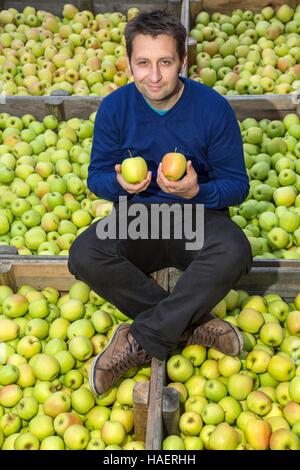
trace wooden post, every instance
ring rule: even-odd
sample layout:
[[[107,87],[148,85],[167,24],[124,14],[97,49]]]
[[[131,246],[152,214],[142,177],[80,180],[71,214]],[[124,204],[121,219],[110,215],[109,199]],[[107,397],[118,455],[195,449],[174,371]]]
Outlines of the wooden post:
[[[180,435],[179,425],[180,413],[180,399],[179,392],[175,388],[171,387],[164,387],[163,392],[163,403],[162,405],[163,421],[165,429],[167,435]]]
[[[146,450],[160,450],[163,437],[162,405],[163,397],[163,391],[165,380],[165,362],[152,357],[151,366],[151,374],[149,394],[148,416],[146,438]]]
[[[197,46],[197,41],[196,39],[192,37],[188,37],[188,50],[187,48],[188,54],[188,67],[192,66],[192,65],[196,64]]]
[[[46,109],[48,113],[53,115],[60,121],[61,121],[65,120],[64,101],[61,97],[62,96],[68,96],[68,94],[61,94],[63,95],[55,96],[49,96],[49,97],[45,99],[45,103]]]
[[[0,263],[0,285],[6,285],[10,287],[15,293],[17,289],[17,284],[12,264],[9,262],[2,262],[4,263]]]
[[[137,382],[134,387],[133,396],[133,404],[134,423],[135,439],[140,440],[145,442],[146,438],[146,434],[148,414],[149,385],[149,382]]]

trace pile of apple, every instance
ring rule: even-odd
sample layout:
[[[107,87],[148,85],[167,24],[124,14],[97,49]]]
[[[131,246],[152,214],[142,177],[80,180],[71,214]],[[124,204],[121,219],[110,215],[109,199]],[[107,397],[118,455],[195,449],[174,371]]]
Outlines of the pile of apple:
[[[296,114],[290,113],[284,117],[282,121],[263,119],[258,122],[252,118],[248,118],[242,121],[240,125],[243,142],[245,162],[250,181],[250,191],[246,200],[238,207],[230,208],[232,219],[243,229],[251,244],[254,256],[265,258],[300,258],[300,119]]]
[[[18,12],[15,8],[0,11],[0,92],[5,95],[48,95],[57,90],[64,90],[70,94],[85,95],[105,96],[117,88],[131,81],[131,72],[127,66],[124,31],[127,21],[134,17],[138,12],[138,8],[130,8],[125,15],[119,12],[107,13],[94,15],[89,10],[79,11],[74,5],[66,4],[63,9],[61,18],[42,10],[37,10],[33,7],[26,6],[22,12]]]
[[[238,357],[227,356],[212,348],[206,348],[200,345],[189,345],[167,360],[168,386],[176,388],[180,397],[180,408],[179,435],[170,435],[163,440],[163,449],[212,450],[300,450],[300,293],[296,296],[293,303],[287,303],[278,294],[268,294],[264,296],[249,296],[244,290],[231,290],[227,295],[213,310],[218,317],[230,322],[239,328],[244,340],[244,352]]]
[[[0,285],[0,449],[5,450],[65,449],[78,450],[86,449],[91,450],[144,449],[144,442],[135,440],[133,426],[133,387],[137,381],[149,381],[150,367],[141,367],[129,370],[121,381],[102,395],[95,397],[89,389],[88,376],[93,357],[103,350],[117,325],[124,320],[131,321],[119,310],[92,291],[81,281],[73,283],[68,293],[59,293],[56,289],[49,287],[39,291],[28,285],[22,285],[15,294],[8,286]]]
[[[16,246],[20,254],[33,254],[66,255],[74,239],[93,222],[110,212],[113,203],[95,197],[87,188],[86,182],[94,126],[95,112],[91,115],[89,120],[74,118],[67,121],[58,122],[57,118],[51,115],[45,117],[41,123],[31,115],[25,115],[20,118],[2,112],[0,116],[0,244]]]
[[[16,246],[19,254],[66,255],[75,238],[93,223],[109,214],[113,206],[111,202],[98,198],[88,190],[86,182],[90,157],[95,116],[95,112],[86,120],[75,118],[59,122],[55,116],[48,115],[40,122],[28,113],[20,118],[6,113],[0,114],[0,245]],[[263,119],[259,121],[249,117],[239,123],[243,140],[245,161],[250,182],[250,191],[248,197],[241,205],[230,208],[231,219],[241,227],[251,243],[252,251],[254,257],[296,259],[300,257],[300,118],[292,113],[285,116],[282,121]],[[124,178],[131,183],[143,180],[147,174],[147,164],[142,157],[128,157],[122,162],[121,171]],[[185,172],[186,158],[175,150],[162,158],[162,170],[169,179],[178,179]]]
[[[196,16],[194,28],[190,31],[189,35],[197,40],[196,63],[189,68],[189,74],[190,78],[212,87],[223,95],[276,93],[277,94],[288,94],[300,88],[300,5],[294,9],[285,4],[280,6],[276,12],[269,5],[256,14],[249,10],[243,11],[239,9],[233,11],[231,16],[217,12],[210,15],[208,12],[202,11]]]

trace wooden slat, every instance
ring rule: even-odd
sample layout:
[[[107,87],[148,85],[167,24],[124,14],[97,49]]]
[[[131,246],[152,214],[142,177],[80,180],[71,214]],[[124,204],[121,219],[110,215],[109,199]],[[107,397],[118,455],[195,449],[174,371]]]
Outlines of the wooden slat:
[[[151,374],[149,395],[148,418],[147,422],[146,445],[146,450],[160,450],[163,437],[162,407],[163,388],[165,381],[165,362],[152,357],[151,366]]]
[[[197,14],[202,10],[207,11],[210,13],[216,12],[220,12],[224,14],[231,14],[233,10],[238,9],[246,10],[250,10],[256,13],[260,11],[267,6],[272,6],[276,11],[282,4],[288,4],[294,7],[299,4],[299,0],[243,0],[241,3],[241,0],[190,0],[191,20],[194,20]],[[194,21],[190,24],[194,25]]]
[[[149,382],[137,382],[134,387],[133,396],[133,408],[134,422],[135,440],[140,440],[145,442],[146,438],[147,425],[148,411],[149,389]]]

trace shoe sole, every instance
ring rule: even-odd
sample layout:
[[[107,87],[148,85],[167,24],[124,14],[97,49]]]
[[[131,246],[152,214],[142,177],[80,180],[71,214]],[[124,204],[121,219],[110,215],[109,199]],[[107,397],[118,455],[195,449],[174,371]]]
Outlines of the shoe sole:
[[[94,386],[94,374],[96,366],[96,363],[105,352],[108,348],[112,342],[116,334],[119,330],[119,329],[125,325],[123,322],[122,324],[117,327],[114,332],[106,346],[104,350],[97,355],[92,362],[89,377],[89,385],[90,389],[94,395],[98,396],[101,395],[96,390]]]
[[[236,335],[238,339],[239,343],[239,351],[236,355],[235,353],[234,356],[239,355],[242,353],[244,345],[244,342],[241,334],[238,328],[228,322],[226,323],[229,323]]]
[[[239,343],[239,352],[236,354],[239,355],[242,353],[244,345],[244,342],[241,334],[238,328],[229,322],[227,322],[231,327],[235,333],[238,339]],[[210,314],[212,317],[213,318],[218,318],[218,317],[214,315],[214,314],[210,312]]]

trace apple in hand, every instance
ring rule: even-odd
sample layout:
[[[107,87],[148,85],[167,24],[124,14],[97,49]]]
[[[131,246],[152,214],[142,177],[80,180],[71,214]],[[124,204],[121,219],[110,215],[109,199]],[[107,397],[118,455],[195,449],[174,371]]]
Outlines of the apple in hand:
[[[177,147],[174,152],[170,152],[164,155],[162,162],[162,171],[165,177],[172,181],[176,181],[180,179],[183,175],[186,170],[186,160],[185,156],[181,153],[176,152]]]
[[[148,168],[146,162],[141,156],[133,157],[130,151],[130,157],[125,159],[121,164],[121,174],[125,181],[131,184],[136,184],[142,182],[147,176]]]

